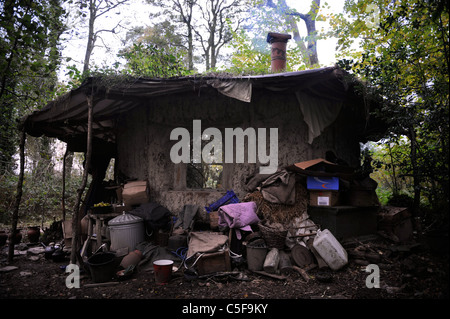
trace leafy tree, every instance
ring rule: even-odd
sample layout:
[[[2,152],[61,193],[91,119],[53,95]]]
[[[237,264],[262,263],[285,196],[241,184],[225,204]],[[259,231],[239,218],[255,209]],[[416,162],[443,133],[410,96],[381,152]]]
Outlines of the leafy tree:
[[[188,69],[193,71],[196,53],[199,50],[204,60],[206,71],[216,67],[221,55],[222,48],[231,41],[233,29],[235,32],[239,26],[241,19],[241,13],[245,12],[248,8],[248,1],[226,0],[146,0],[161,10],[153,16],[157,17],[164,16],[165,20],[177,26],[175,33],[183,38],[182,44],[185,48],[187,53]]]
[[[185,45],[185,39],[177,30],[177,25],[172,23],[171,21],[166,20],[149,27],[137,27],[128,32],[124,43],[128,44],[126,48],[121,50],[120,54],[131,50],[134,44],[142,43],[145,47],[146,45],[155,46],[165,52],[169,52],[177,57],[182,62],[185,69],[193,70],[193,63],[192,56],[189,56],[189,52]]]
[[[182,58],[176,53],[172,54],[152,44],[136,43],[131,47],[119,54],[128,61],[124,72],[133,76],[162,77],[169,77],[186,75],[189,71],[185,69],[182,64]]]
[[[232,31],[231,26],[234,25],[234,30],[238,29],[241,22],[239,15],[241,13],[245,10],[247,5],[245,1],[233,0],[228,1],[224,0],[205,0],[202,4],[198,4],[199,11],[201,16],[201,21],[198,26],[194,27],[194,31],[198,41],[202,47],[206,70],[208,70],[216,68],[221,49],[232,40]]]
[[[194,30],[193,30],[195,21],[194,18],[194,8],[196,5],[198,0],[147,0],[147,2],[162,9],[161,11],[154,14],[154,17],[165,16],[166,20],[162,23],[173,25],[175,26],[176,31],[174,35],[183,39],[179,44],[183,46],[187,53],[187,67],[190,71],[194,69]]]
[[[242,29],[242,30],[233,33],[233,40],[229,45],[232,49],[233,52],[231,56],[230,63],[226,68],[227,72],[238,75],[243,74],[266,74],[271,72],[270,68],[271,64],[271,56],[270,47],[265,40],[261,41],[262,35],[259,37],[250,37],[251,34]],[[289,57],[286,62],[286,71],[298,71],[307,67],[303,62],[303,54],[301,50],[298,46],[295,46],[290,48],[288,54]]]
[[[0,56],[4,57],[0,61],[0,173],[12,170],[14,165],[13,155],[16,149],[18,137],[16,129],[17,120],[31,110],[44,104],[42,102],[52,96],[56,81],[56,76],[55,72],[60,62],[59,49],[59,39],[65,27],[62,22],[65,12],[62,8],[62,2],[58,0],[6,0],[0,3]]]
[[[335,15],[332,20],[334,24],[334,35],[339,37],[338,46],[344,58],[347,54],[348,59],[342,59],[340,64],[368,82],[370,92],[382,97],[382,108],[375,114],[390,124],[385,143],[389,143],[398,156],[396,168],[398,174],[412,179],[412,192],[414,196],[414,213],[418,216],[421,199],[426,196],[432,209],[437,212],[448,222],[449,186],[448,179],[449,147],[449,76],[448,72],[449,52],[449,13],[447,1],[418,1],[414,0],[390,1],[349,1],[345,5],[345,10],[351,19],[346,18],[342,15]],[[362,52],[352,51],[352,44],[358,39]],[[408,153],[400,152],[400,147],[404,147],[404,138],[407,138]]]

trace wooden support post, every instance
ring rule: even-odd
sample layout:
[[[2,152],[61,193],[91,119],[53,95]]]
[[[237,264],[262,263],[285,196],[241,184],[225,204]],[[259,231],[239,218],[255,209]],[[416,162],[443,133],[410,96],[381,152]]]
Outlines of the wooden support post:
[[[11,263],[13,261],[14,251],[14,237],[17,231],[19,209],[23,191],[24,168],[25,164],[25,155],[24,151],[26,138],[26,134],[24,129],[22,129],[19,147],[20,163],[19,179],[18,179],[16,191],[15,200],[13,211],[12,223],[11,228],[11,239],[9,243],[8,258],[8,263]]]
[[[61,201],[62,205],[62,220],[65,221],[66,214],[65,201],[65,186],[66,168],[66,160],[69,153],[68,146],[67,144],[66,149],[63,159],[62,178],[62,197]]]
[[[70,259],[71,263],[75,264],[77,260],[81,264],[83,265],[83,261],[80,254],[80,246],[81,228],[81,224],[79,223],[81,198],[87,183],[89,169],[92,153],[92,134],[93,112],[93,95],[88,95],[90,96],[86,96],[87,100],[88,107],[87,138],[87,147],[86,151],[84,169],[82,181],[80,187],[77,191],[77,198],[75,204],[73,213],[72,228],[72,246]]]

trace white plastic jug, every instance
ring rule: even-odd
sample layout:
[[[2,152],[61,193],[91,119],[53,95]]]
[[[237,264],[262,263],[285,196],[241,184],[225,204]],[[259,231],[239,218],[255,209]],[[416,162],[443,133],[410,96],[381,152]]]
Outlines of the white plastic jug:
[[[348,263],[348,256],[346,251],[334,236],[327,228],[324,231],[318,230],[313,242],[313,246],[315,249],[328,265],[332,270],[337,270],[341,268]]]

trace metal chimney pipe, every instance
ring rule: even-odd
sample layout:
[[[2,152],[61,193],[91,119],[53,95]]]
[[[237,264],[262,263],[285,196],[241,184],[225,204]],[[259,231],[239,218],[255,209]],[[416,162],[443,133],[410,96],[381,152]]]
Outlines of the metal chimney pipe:
[[[267,42],[271,44],[271,68],[272,72],[282,71],[286,69],[286,48],[288,40],[292,38],[290,34],[285,34],[269,32],[267,38]]]

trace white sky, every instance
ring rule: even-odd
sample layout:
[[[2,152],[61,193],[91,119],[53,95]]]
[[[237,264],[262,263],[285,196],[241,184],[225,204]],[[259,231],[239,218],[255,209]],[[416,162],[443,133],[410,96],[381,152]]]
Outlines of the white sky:
[[[151,10],[151,6],[145,3],[145,0],[130,0],[127,5],[121,7],[99,18],[97,22],[97,28],[110,29],[117,25],[118,21],[128,29],[139,26],[151,25],[152,23],[149,17]],[[95,48],[91,57],[91,65],[95,64],[99,66],[111,64],[118,60],[117,55],[118,50],[123,47],[121,41],[125,36],[127,30],[123,29],[119,34],[112,34],[104,31],[101,35],[104,41],[98,40]],[[69,57],[73,59],[68,62],[64,62],[60,72],[60,76],[61,80],[66,78],[65,75],[67,73],[66,66],[76,64],[78,69],[82,70],[82,64],[86,47],[87,24],[81,28],[78,35],[73,35],[72,39],[64,42],[63,58]],[[318,55],[320,64],[324,66],[331,66],[336,62],[335,53],[336,39],[327,39],[323,40],[319,40],[317,44]],[[298,11],[304,13],[308,11],[310,7],[311,1],[287,0],[287,4]],[[329,0],[330,11],[335,13],[343,11],[344,0]],[[316,29],[320,31],[322,27],[327,28],[328,22],[316,21]],[[301,36],[306,36],[306,28],[304,23],[299,23]],[[322,1],[321,13],[326,13],[322,7],[326,2]],[[120,11],[120,15],[115,13]],[[77,25],[81,25],[78,21]],[[106,48],[103,44],[107,44]]]

